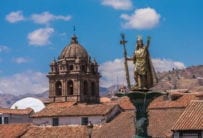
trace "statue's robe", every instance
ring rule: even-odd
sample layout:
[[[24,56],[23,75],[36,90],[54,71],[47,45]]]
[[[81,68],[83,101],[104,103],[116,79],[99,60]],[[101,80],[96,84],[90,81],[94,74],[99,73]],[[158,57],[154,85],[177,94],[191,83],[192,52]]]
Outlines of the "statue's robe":
[[[145,86],[148,88],[154,87],[152,86],[156,83],[157,83],[158,80],[153,66],[151,61],[150,56],[148,49],[148,47],[146,46],[141,48],[140,48],[135,51],[134,59],[135,67],[135,73],[137,73],[137,74],[142,76],[146,76],[146,82]]]

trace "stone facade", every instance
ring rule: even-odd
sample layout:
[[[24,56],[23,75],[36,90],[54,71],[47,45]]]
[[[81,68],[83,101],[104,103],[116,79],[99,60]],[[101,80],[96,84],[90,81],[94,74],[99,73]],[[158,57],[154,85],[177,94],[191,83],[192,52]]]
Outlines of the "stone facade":
[[[61,53],[57,60],[53,60],[50,65],[50,69],[51,69],[48,75],[47,76],[49,79],[49,97],[53,102],[58,101],[73,101],[91,103],[98,103],[99,101],[99,81],[100,75],[98,71],[98,65],[96,61],[91,59],[84,47],[80,45],[75,35],[74,34],[69,45],[64,48]]]

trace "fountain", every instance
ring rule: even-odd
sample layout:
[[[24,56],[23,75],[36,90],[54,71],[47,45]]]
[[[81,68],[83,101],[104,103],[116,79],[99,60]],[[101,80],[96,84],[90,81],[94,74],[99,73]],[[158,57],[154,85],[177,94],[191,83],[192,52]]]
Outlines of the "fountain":
[[[121,37],[122,39],[119,43],[123,45],[124,51],[124,65],[126,73],[126,79],[129,92],[125,93],[117,93],[116,96],[120,97],[124,96],[128,96],[130,100],[136,108],[135,115],[136,113],[135,121],[135,125],[136,131],[135,138],[150,138],[147,131],[148,123],[148,106],[152,100],[161,95],[167,94],[163,92],[157,92],[150,90],[151,87],[158,82],[155,71],[152,64],[149,53],[148,49],[150,42],[150,37],[148,37],[146,46],[144,46],[142,39],[140,36],[138,36],[136,49],[132,58],[128,58],[127,55],[125,43],[126,45],[127,41],[125,39],[125,35],[121,33]],[[128,66],[127,62],[128,60],[132,60],[135,64],[134,77],[136,84],[132,87],[131,88],[129,76]]]

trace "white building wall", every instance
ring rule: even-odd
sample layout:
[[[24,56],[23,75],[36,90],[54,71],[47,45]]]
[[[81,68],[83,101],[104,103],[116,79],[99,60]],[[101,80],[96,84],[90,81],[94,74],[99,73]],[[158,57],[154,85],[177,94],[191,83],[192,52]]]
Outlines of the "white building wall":
[[[0,116],[2,119],[2,124],[5,124],[4,118],[7,117],[8,117],[8,124],[17,123],[28,123],[32,122],[32,119],[28,116],[30,115],[22,115],[8,114],[1,114]]]
[[[90,121],[94,124],[99,124],[106,118],[103,116],[81,116],[77,117],[58,117],[59,119],[59,125],[81,125],[82,121],[81,123],[82,117],[88,117],[88,121]],[[50,117],[48,118],[33,118],[33,123],[37,125],[52,125],[52,119],[56,117]]]
[[[88,117],[88,121],[91,121],[92,124],[98,124],[102,123],[107,122],[112,119],[119,113],[121,112],[121,108],[119,106],[115,106],[109,113],[103,116],[102,115],[98,116],[74,116],[70,117],[72,116],[62,117],[53,117],[37,118],[33,118],[33,123],[37,125],[52,125],[52,122],[53,118],[58,118],[59,120],[59,125],[81,125],[82,123],[82,118],[84,117]]]
[[[34,123],[32,124],[39,125],[52,125],[52,118],[33,118],[32,122]]]

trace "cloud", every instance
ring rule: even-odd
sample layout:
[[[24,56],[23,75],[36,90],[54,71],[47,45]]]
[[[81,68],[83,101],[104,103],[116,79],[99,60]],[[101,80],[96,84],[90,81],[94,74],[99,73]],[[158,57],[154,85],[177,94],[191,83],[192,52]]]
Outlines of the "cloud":
[[[14,23],[25,20],[24,16],[23,15],[22,11],[14,11],[16,12],[12,12],[7,15],[6,16],[6,20],[11,23]]]
[[[160,18],[160,14],[157,13],[156,10],[149,7],[147,8],[143,8],[135,10],[133,14],[132,15],[122,14],[120,17],[124,20],[126,21],[122,24],[123,29],[124,28],[133,29],[149,29],[154,27],[159,24]]]
[[[43,46],[49,44],[50,44],[50,40],[49,40],[54,31],[54,29],[52,28],[41,28],[39,29],[38,29],[30,33],[29,33],[27,38],[28,38],[30,46],[31,45],[39,46]]]
[[[152,61],[154,65],[156,71],[161,72],[172,70],[173,68],[176,69],[184,69],[185,67],[184,63],[178,61],[174,61],[167,59],[152,59]]]
[[[1,45],[0,46],[0,53],[3,52],[7,52],[9,49],[7,46]]]
[[[14,58],[13,61],[18,64],[21,64],[26,63],[30,60],[29,59],[22,57],[16,57],[18,58]]]
[[[104,87],[108,87],[117,84],[126,84],[126,80],[125,73],[124,64],[122,59],[116,59],[112,61],[108,61],[101,64],[99,70],[102,76],[102,77],[100,81],[100,85]],[[159,72],[168,71],[173,69],[173,68],[177,69],[181,69],[185,68],[185,67],[184,63],[178,61],[174,61],[165,59],[152,59],[152,62],[156,71]],[[133,62],[131,61],[128,62],[130,76],[131,84],[134,84],[133,74],[134,66]]]
[[[121,10],[127,10],[132,8],[132,4],[133,5],[131,0],[102,0],[102,5],[113,7],[114,9]]]
[[[42,24],[46,24],[46,25],[50,23],[51,21],[58,20],[68,21],[72,18],[71,17],[70,15],[65,16],[59,15],[54,15],[46,11],[47,12],[44,12],[40,14],[33,14],[31,17],[31,19],[35,22],[33,23]]]
[[[46,78],[46,74],[39,72],[29,71],[25,71],[27,72],[19,73],[15,74],[11,76],[3,77],[0,78],[0,92],[3,93],[16,95],[20,95],[28,93],[36,94],[41,93],[47,90],[48,90],[48,79]]]

